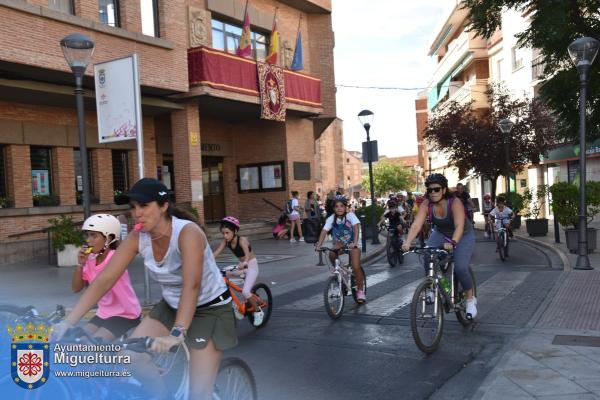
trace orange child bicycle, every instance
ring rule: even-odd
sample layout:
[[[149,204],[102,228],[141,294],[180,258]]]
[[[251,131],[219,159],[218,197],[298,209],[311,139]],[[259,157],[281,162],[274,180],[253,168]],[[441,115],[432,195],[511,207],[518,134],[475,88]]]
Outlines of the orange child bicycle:
[[[245,275],[243,269],[238,269],[237,265],[232,265],[221,269],[222,274],[231,294],[236,318],[241,319],[247,317],[250,323],[257,328],[261,328],[266,325],[270,317],[272,310],[272,295],[269,287],[263,283],[258,283],[253,286],[251,290],[253,298],[258,306],[263,311],[264,315],[262,322],[259,326],[254,325],[254,312],[257,311],[254,307],[251,302],[244,300],[242,293],[242,289]]]

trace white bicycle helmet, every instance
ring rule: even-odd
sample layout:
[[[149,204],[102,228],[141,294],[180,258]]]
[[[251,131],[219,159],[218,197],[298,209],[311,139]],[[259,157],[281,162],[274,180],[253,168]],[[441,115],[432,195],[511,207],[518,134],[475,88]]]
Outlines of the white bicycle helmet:
[[[114,235],[114,239],[107,244],[107,245],[121,239],[121,225],[118,219],[112,215],[108,214],[95,214],[86,219],[83,225],[82,230],[86,231],[92,231],[99,232],[105,236],[108,240],[110,234]]]

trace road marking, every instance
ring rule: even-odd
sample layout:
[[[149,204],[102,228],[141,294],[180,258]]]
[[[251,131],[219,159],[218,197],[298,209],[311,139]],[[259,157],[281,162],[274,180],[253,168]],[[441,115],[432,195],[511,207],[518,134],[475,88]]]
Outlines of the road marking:
[[[305,310],[315,309],[323,307],[323,294],[321,291],[320,293],[288,304],[280,307],[284,309]],[[371,275],[367,275],[367,282],[368,288],[392,278],[413,271],[407,269],[396,272],[393,270],[387,270]],[[325,284],[324,280],[321,281]]]
[[[368,314],[384,316],[388,316],[400,309],[408,305],[412,302],[412,298],[417,287],[423,280],[423,278],[419,278],[385,295],[370,301],[367,296],[367,301],[364,305],[357,308],[355,313],[362,314]]]

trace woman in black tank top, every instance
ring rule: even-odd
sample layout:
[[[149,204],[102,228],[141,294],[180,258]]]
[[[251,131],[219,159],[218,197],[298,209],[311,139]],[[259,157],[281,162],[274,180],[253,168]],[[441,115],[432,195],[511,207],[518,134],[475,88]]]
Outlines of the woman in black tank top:
[[[262,311],[252,296],[251,290],[255,283],[259,271],[256,257],[247,238],[236,235],[240,227],[239,221],[236,217],[227,216],[221,220],[221,225],[220,229],[223,236],[223,240],[214,252],[216,258],[225,248],[229,248],[239,261],[237,274],[245,273],[245,278],[242,293],[248,302],[258,311],[254,313],[254,326],[261,326],[264,315]],[[235,314],[241,319],[239,315]]]

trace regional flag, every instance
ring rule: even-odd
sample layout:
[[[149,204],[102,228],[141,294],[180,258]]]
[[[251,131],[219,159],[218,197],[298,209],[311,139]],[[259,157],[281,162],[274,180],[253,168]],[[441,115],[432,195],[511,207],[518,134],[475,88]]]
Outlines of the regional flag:
[[[239,42],[239,45],[236,51],[236,55],[243,57],[248,57],[252,55],[251,37],[250,22],[248,11],[247,2],[246,7],[243,25],[242,32]]]
[[[299,29],[297,36],[296,44],[294,52],[292,63],[290,67],[291,70],[296,71],[304,69],[303,53],[302,46],[302,39],[301,32]]]
[[[279,37],[277,29],[277,17],[275,12],[272,31],[270,37],[269,52],[265,61],[270,64],[277,64],[278,59],[279,43]]]

